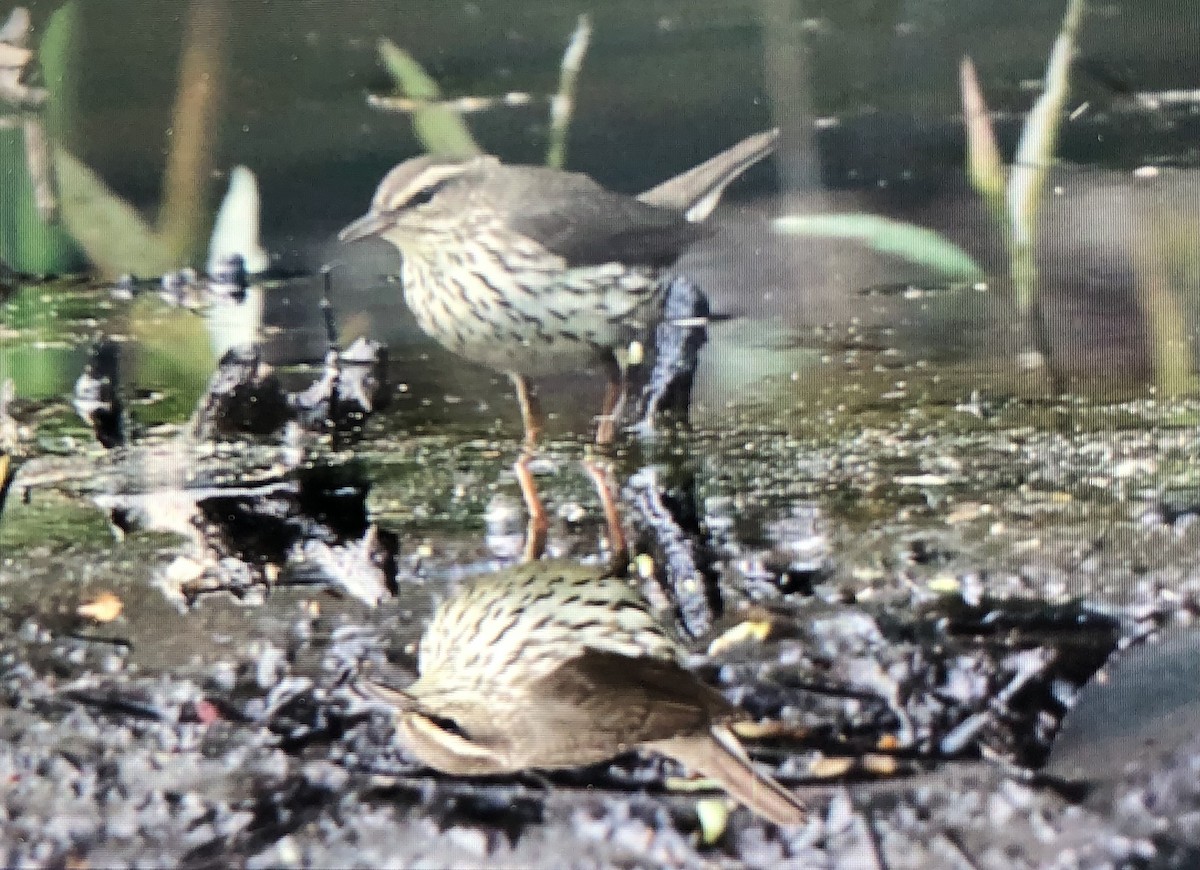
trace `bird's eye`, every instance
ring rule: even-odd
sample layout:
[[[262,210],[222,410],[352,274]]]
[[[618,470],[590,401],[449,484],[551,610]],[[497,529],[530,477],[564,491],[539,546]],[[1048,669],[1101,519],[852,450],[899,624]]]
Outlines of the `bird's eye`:
[[[440,189],[444,186],[444,182],[437,182],[420,189],[410,196],[404,206],[409,208],[422,205],[429,203]]]
[[[464,739],[469,739],[466,733],[455,720],[445,717],[427,714],[423,714],[425,718],[439,729]]]

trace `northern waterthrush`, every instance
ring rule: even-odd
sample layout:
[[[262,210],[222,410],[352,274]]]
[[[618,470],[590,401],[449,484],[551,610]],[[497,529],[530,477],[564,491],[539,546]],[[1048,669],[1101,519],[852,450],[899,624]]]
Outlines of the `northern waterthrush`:
[[[504,774],[529,768],[558,769],[597,763],[636,748],[648,749],[676,759],[686,767],[716,780],[734,797],[767,819],[782,825],[800,824],[806,818],[803,804],[774,780],[756,770],[728,725],[747,716],[680,664],[681,649],[654,618],[646,600],[622,578],[570,563],[546,561],[484,576],[439,606],[419,645],[419,678],[403,691],[362,678],[358,687],[395,710],[398,734],[408,749],[430,767],[455,775]]]
[[[699,223],[709,215],[729,182],[774,150],[778,131],[767,131],[746,139],[696,167],[636,197],[608,191],[585,175],[542,167],[506,165],[488,155],[459,159],[427,155],[409,159],[392,169],[380,183],[367,214],[341,231],[343,242],[380,235],[403,255],[401,277],[405,299],[423,330],[455,354],[509,374],[517,389],[528,444],[535,441],[542,422],[527,378],[600,367],[609,380],[596,437],[601,444],[611,440],[624,387],[620,354],[660,320],[664,290],[660,276],[691,244],[708,233]]]

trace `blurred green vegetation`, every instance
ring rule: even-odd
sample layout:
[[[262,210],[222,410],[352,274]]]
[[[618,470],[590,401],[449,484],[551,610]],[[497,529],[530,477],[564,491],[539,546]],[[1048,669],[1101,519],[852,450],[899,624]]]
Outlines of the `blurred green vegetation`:
[[[429,153],[452,157],[468,157],[481,152],[461,114],[437,103],[442,99],[442,92],[436,80],[407,52],[387,38],[381,38],[378,44],[379,54],[399,93],[416,101],[428,102],[429,105],[412,112],[412,123],[416,134]]]
[[[144,422],[180,422],[190,418],[215,368],[209,333],[202,316],[187,310],[164,305],[156,298],[143,297],[136,301],[129,315],[130,330],[135,340],[129,348],[133,356],[130,376],[140,389],[160,393],[162,398],[152,406],[141,408],[140,415]]]
[[[1147,227],[1133,243],[1138,287],[1138,302],[1145,323],[1146,337],[1151,355],[1156,390],[1164,397],[1176,397],[1193,393],[1196,388],[1196,342],[1191,325],[1197,318],[1196,303],[1200,296],[1200,249],[1196,241],[1200,234],[1200,219],[1189,209],[1169,208],[1164,205],[1152,215]]]
[[[1042,90],[1025,118],[1011,167],[1003,167],[993,126],[972,60],[965,56],[960,65],[960,85],[967,145],[966,163],[968,176],[977,193],[983,198],[1001,230],[1008,256],[1009,293],[1015,316],[1011,324],[1025,333],[1022,349],[1035,350],[1036,369],[1047,377],[1051,393],[1060,393],[1065,385],[1056,360],[1044,307],[1045,301],[1036,259],[1038,220],[1046,185],[1067,105],[1071,67],[1078,49],[1078,36],[1085,7],[1084,0],[1068,0],[1060,28],[1047,62]]]
[[[84,353],[80,343],[89,330],[85,325],[96,315],[94,294],[76,292],[63,285],[24,285],[10,299],[0,305],[0,321],[3,325],[0,339],[0,381],[12,377],[19,395],[26,398],[44,398],[59,395],[69,390],[82,365]]]
[[[41,488],[27,505],[10,493],[0,523],[0,553],[23,553],[28,557],[78,546],[86,546],[94,551],[96,547],[110,547],[114,544],[112,530],[103,513],[88,503],[48,488]]]
[[[0,130],[0,176],[6,179],[5,208],[0,209],[0,258],[22,272],[37,274],[60,274],[80,270],[87,261],[68,232],[58,224],[44,222],[36,207],[26,154],[25,131],[20,124],[11,129]],[[39,117],[51,142],[66,143],[71,141],[78,86],[79,29],[81,22],[80,0],[68,0],[50,17],[36,53],[50,95]]]
[[[228,24],[228,5],[217,0],[193,0],[184,34],[181,71],[163,191],[164,200],[157,226],[151,226],[136,209],[110,189],[97,174],[72,154],[79,100],[83,10],[79,0],[68,0],[51,15],[41,35],[37,58],[49,97],[39,114],[24,119],[25,123],[40,123],[49,141],[48,161],[58,199],[58,220],[47,222],[36,208],[23,124],[0,131],[0,174],[9,184],[0,213],[0,259],[23,273],[58,274],[80,271],[89,263],[101,274],[113,277],[127,272],[150,277],[200,259],[211,218],[204,200],[213,169],[212,158],[226,57],[222,27]]]
[[[775,219],[772,226],[779,232],[796,236],[838,238],[859,241],[881,253],[897,257],[925,268],[944,278],[960,281],[976,281],[986,277],[985,271],[969,254],[937,232],[919,226],[874,215],[858,214],[841,214],[786,215]]]

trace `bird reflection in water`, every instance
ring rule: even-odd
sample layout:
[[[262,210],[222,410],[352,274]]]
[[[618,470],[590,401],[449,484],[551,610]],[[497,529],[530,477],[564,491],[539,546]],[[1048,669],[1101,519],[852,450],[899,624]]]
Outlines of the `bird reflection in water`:
[[[530,768],[559,769],[595,764],[636,748],[672,757],[693,772],[715,779],[729,794],[765,818],[783,826],[805,821],[804,804],[770,777],[756,770],[729,726],[748,715],[681,665],[682,650],[655,618],[646,599],[625,579],[600,569],[548,559],[482,576],[439,606],[419,644],[419,678],[403,691],[360,676],[358,689],[394,712],[399,738],[416,757],[435,770],[462,776],[505,774]]]

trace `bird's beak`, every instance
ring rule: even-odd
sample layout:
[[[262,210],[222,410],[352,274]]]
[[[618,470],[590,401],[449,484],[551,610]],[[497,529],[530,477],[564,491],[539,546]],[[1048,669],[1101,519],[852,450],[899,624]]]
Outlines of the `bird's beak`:
[[[338,237],[341,242],[352,242],[380,234],[388,226],[388,219],[383,215],[370,212],[342,229]]]
[[[411,694],[365,677],[361,677],[354,683],[358,694],[366,700],[375,702],[400,711],[407,711],[417,708],[417,701]]]

